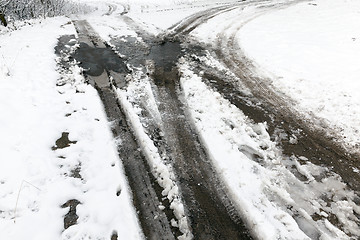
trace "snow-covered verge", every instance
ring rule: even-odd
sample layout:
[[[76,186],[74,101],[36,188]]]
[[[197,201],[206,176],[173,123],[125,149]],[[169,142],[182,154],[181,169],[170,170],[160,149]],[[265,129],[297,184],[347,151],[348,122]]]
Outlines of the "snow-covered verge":
[[[360,213],[360,208],[356,203],[357,196],[347,188],[338,175],[334,174],[328,169],[314,165],[303,156],[284,157],[268,134],[266,123],[255,124],[250,120],[238,109],[207,86],[200,77],[193,73],[190,66],[183,59],[181,67],[182,76],[181,85],[189,112],[199,136],[219,174],[224,181],[253,235],[260,239],[348,239],[360,237],[359,221],[355,215]],[[339,222],[332,222],[335,215]]]
[[[2,135],[0,142],[1,155],[0,182],[0,239],[109,239],[113,235],[117,235],[123,239],[141,239],[142,235],[131,200],[128,188],[110,129],[110,124],[107,120],[96,90],[84,82],[80,69],[75,66],[71,67],[71,73],[61,77],[57,70],[55,50],[58,36],[66,34],[76,34],[67,17],[31,21],[31,25],[26,25],[15,31],[7,32],[0,32],[0,107],[1,111],[0,128]],[[64,205],[70,200],[77,200],[76,214],[78,215],[77,223],[64,230],[64,218],[70,209]],[[61,87],[56,84],[61,78]]]
[[[336,130],[341,137],[340,141],[345,143],[354,151],[359,153],[360,141],[360,110],[359,106],[360,98],[359,92],[360,88],[360,2],[356,0],[318,0],[310,2],[304,2],[285,9],[274,11],[250,21],[240,30],[237,36],[240,46],[249,58],[255,61],[258,68],[267,71],[273,82],[273,86],[297,101],[297,109],[304,113],[322,118],[327,125]]]

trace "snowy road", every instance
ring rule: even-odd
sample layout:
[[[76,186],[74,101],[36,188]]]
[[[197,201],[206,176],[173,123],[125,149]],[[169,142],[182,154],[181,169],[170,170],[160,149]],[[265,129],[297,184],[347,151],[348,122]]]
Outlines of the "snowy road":
[[[161,160],[166,162],[167,166],[175,171],[169,179],[170,183],[162,183],[164,170],[151,169],[153,155],[157,153],[146,153],[147,146],[140,141],[142,133],[136,133],[143,128],[130,120],[130,128],[126,128],[126,116],[121,112],[132,111],[126,109],[126,99],[122,99],[119,92],[121,110],[117,109],[111,99],[115,100],[115,96],[109,84],[104,84],[106,78],[111,83],[107,73],[111,76],[114,87],[126,88],[125,80],[119,75],[125,76],[129,71],[125,68],[117,68],[116,73],[111,70],[111,66],[96,54],[91,55],[88,48],[82,54],[82,44],[91,45],[93,49],[104,49],[105,45],[98,41],[99,38],[85,21],[74,21],[79,36],[81,36],[79,54],[75,54],[75,58],[80,62],[82,67],[87,70],[87,60],[83,55],[99,65],[104,65],[106,72],[93,72],[90,68],[87,72],[88,79],[98,90],[109,115],[115,122],[113,128],[117,129],[115,137],[126,143],[119,146],[119,151],[123,161],[135,199],[136,207],[139,212],[140,218],[145,235],[150,239],[170,239],[180,235],[175,228],[171,229],[170,220],[179,228],[185,238],[208,239],[251,239],[244,225],[231,200],[225,196],[228,194],[209,161],[201,145],[192,129],[184,111],[184,106],[181,102],[177,93],[180,78],[177,72],[176,62],[182,54],[180,43],[173,40],[162,40],[159,45],[159,39],[154,36],[150,37],[146,34],[142,35],[142,39],[150,50],[149,56],[152,60],[154,69],[150,75],[154,81],[152,91],[156,94],[161,122],[155,121],[147,111],[146,107],[142,108],[143,121],[146,121],[145,130],[154,144]],[[147,54],[135,49],[138,42],[134,41],[127,48],[131,49],[130,56],[138,55],[143,56]],[[133,157],[133,153],[140,146],[149,162],[147,163],[138,156]],[[131,57],[131,69],[136,64],[141,66],[141,59]],[[112,42],[120,46],[116,49],[123,56],[122,42]],[[167,199],[160,194],[170,188]],[[133,27],[135,23],[126,17],[122,17]],[[153,172],[154,176],[144,180],[144,178]],[[129,135],[131,128],[135,131],[135,135]],[[127,112],[127,118],[132,119],[131,114]],[[138,139],[138,145],[134,142],[130,139]],[[183,208],[183,202],[186,207],[185,211],[177,208]],[[124,61],[119,58],[113,61]],[[161,210],[156,206],[164,206]],[[160,186],[156,182],[160,180]],[[190,219],[191,225],[187,225]],[[175,197],[169,196],[173,193]],[[159,192],[160,187],[164,188]],[[118,125],[119,121],[123,125]]]
[[[296,106],[294,99],[279,89],[271,77],[263,73],[264,69],[247,56],[240,43],[239,36],[242,29],[253,20],[309,2],[281,0],[229,1],[206,1],[160,6],[143,1],[130,4],[122,1],[93,1],[99,11],[85,16],[74,16],[71,22],[77,32],[76,36],[68,33],[60,38],[56,50],[62,60],[57,62],[65,81],[59,88],[76,88],[76,94],[83,90],[66,83],[65,73],[73,71],[72,75],[81,78],[76,64],[82,68],[87,83],[96,89],[104,107],[129,188],[111,185],[117,196],[133,203],[141,230],[126,234],[126,223],[111,232],[111,239],[138,239],[142,237],[150,239],[358,239],[360,235],[360,197],[359,152],[349,151],[338,141],[334,141],[318,116],[308,119]],[[101,239],[109,239],[108,230],[94,234],[86,230],[82,236],[74,234],[82,226],[88,226],[88,213],[80,210],[89,200],[80,194],[69,202],[70,211],[64,218],[65,228],[60,239],[79,239],[84,236],[93,237],[106,233]],[[81,161],[70,173],[85,183],[90,179],[82,168],[86,163]],[[114,228],[115,217],[108,213],[101,220]],[[67,138],[67,147],[81,143],[81,136]],[[128,222],[132,229],[136,224],[133,220]],[[0,214],[9,214],[0,206]],[[116,160],[109,160],[113,169]],[[59,142],[53,149],[57,154]],[[119,209],[113,213],[119,217]],[[109,175],[108,181],[114,178]]]
[[[126,114],[130,128],[135,132],[135,137],[149,164],[161,164],[161,169],[157,166],[139,171],[142,175],[154,174],[152,180],[159,183],[168,202],[164,203],[159,195],[157,200],[168,214],[163,219],[141,213],[143,229],[151,229],[155,232],[155,227],[149,227],[149,219],[171,222],[173,226],[179,226],[183,237],[187,238],[192,236],[196,239],[241,239],[253,237],[261,239],[271,239],[275,237],[303,239],[309,237],[316,240],[322,236],[345,237],[346,235],[334,229],[339,227],[351,236],[359,234],[355,227],[358,223],[355,211],[344,219],[336,219],[343,216],[336,207],[325,207],[334,200],[329,192],[334,181],[339,181],[338,190],[348,200],[347,206],[355,206],[356,196],[352,190],[359,191],[359,176],[348,175],[358,163],[355,158],[346,154],[344,150],[307,122],[292,107],[292,99],[281,94],[270,84],[270,80],[262,78],[237,45],[236,37],[242,26],[251,20],[272,11],[289,7],[299,2],[278,1],[274,3],[258,1],[224,4],[201,11],[185,18],[165,31],[151,32],[147,24],[122,13],[116,16],[134,35],[111,37],[108,43],[121,57],[133,73],[120,72],[112,77],[113,90],[117,92],[121,108]],[[247,199],[246,191],[237,189],[236,183],[248,180],[234,179],[240,172],[228,170],[229,165],[224,164],[225,150],[213,143],[212,138],[217,138],[212,129],[222,132],[221,127],[212,124],[202,111],[211,112],[203,102],[193,105],[192,98],[197,99],[196,85],[189,89],[190,80],[199,76],[213,94],[219,94],[247,116],[246,125],[254,130],[246,133],[252,138],[259,139],[242,141],[228,139],[223,141],[234,141],[240,158],[245,157],[252,167],[280,173],[283,178],[276,185],[260,178],[260,182],[266,186],[255,191],[255,200]],[[219,116],[233,130],[239,128],[231,117],[227,120]],[[313,198],[298,198],[299,190],[312,192]],[[282,217],[266,214],[272,207],[281,213]],[[290,195],[265,193],[278,188]],[[265,215],[258,219],[255,208],[263,209]],[[267,224],[281,224],[268,233]],[[258,179],[262,174],[256,172],[248,178]],[[149,188],[148,184],[142,187],[137,186],[132,190]],[[172,233],[179,238],[179,233],[173,228]],[[178,205],[173,206],[174,194]],[[157,228],[159,235],[166,230]],[[263,198],[264,204],[255,203]],[[323,199],[315,199],[322,195],[327,196]],[[342,178],[351,189],[342,183]],[[162,175],[169,177],[165,182]],[[155,239],[148,231],[147,236]],[[216,29],[208,29],[216,24]],[[237,164],[231,160],[228,164]],[[285,136],[290,136],[291,142]]]

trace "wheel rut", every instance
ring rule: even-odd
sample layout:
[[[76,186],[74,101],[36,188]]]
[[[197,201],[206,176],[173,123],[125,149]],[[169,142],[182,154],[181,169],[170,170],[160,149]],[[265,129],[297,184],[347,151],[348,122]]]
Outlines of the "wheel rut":
[[[195,132],[192,130],[191,123],[187,121],[187,117],[184,106],[179,98],[179,81],[180,77],[174,61],[172,67],[170,58],[181,55],[181,48],[174,42],[163,44],[159,46],[154,46],[151,52],[150,57],[155,60],[155,69],[151,76],[155,82],[153,87],[159,103],[158,108],[162,116],[162,127],[169,150],[167,153],[172,160],[172,164],[177,174],[179,186],[187,209],[191,224],[193,234],[195,239],[251,239],[249,233],[237,212],[231,200],[227,197],[227,193],[218,177],[216,170],[213,167]],[[160,52],[163,57],[159,58]]]
[[[140,34],[143,40],[142,47],[138,48],[136,40],[127,42],[130,46],[120,43],[112,42],[118,52],[125,56],[123,59],[113,56],[108,45],[103,43],[99,37],[86,21],[73,21],[79,35],[80,48],[85,50],[82,54],[81,49],[74,57],[80,61],[89,82],[96,87],[102,100],[109,119],[112,123],[113,137],[121,139],[122,143],[118,148],[133,195],[133,199],[144,234],[149,239],[174,239],[181,234],[171,226],[170,219],[174,217],[168,212],[159,210],[158,206],[164,205],[161,193],[162,189],[158,184],[151,171],[149,165],[141,151],[132,132],[132,127],[122,109],[114,90],[115,86],[126,88],[126,82],[125,77],[132,72],[126,65],[141,67],[146,70],[146,61],[153,61],[154,72],[148,74],[152,81],[152,90],[157,99],[159,111],[161,115],[161,122],[147,128],[154,130],[150,137],[155,140],[159,138],[156,134],[156,129],[160,129],[163,134],[160,141],[155,143],[160,153],[167,158],[175,172],[177,184],[180,190],[181,197],[194,239],[252,239],[249,232],[231,199],[227,196],[227,192],[196,134],[193,130],[180,96],[179,83],[180,78],[176,64],[179,58],[185,50],[181,46],[179,41],[171,37],[164,37],[160,39],[146,33],[127,16],[120,16]],[[92,64],[88,59],[94,59],[100,62]],[[183,28],[184,34],[192,30]],[[109,76],[115,77],[110,84]],[[215,10],[208,13],[215,14]]]
[[[129,39],[125,42],[131,45],[117,44],[115,39],[112,44],[116,46],[116,50],[123,55],[128,55],[131,48],[131,55],[127,62],[134,67],[138,67],[148,61],[152,62],[151,71],[146,72],[152,80],[152,91],[158,102],[157,108],[161,115],[161,122],[154,123],[152,119],[146,120],[147,130],[161,155],[165,157],[175,171],[177,181],[186,209],[194,239],[252,239],[235,206],[227,195],[227,191],[220,180],[208,157],[190,123],[184,106],[181,100],[179,84],[180,76],[176,65],[178,60],[186,50],[182,48],[181,43],[174,38],[148,38],[150,34],[142,34],[142,44],[134,39]],[[149,116],[151,114],[143,113],[143,115]],[[160,131],[163,136],[158,136]],[[139,49],[134,52],[134,48]]]
[[[247,58],[242,50],[238,45],[235,37],[243,24],[232,31],[231,35],[227,37],[224,32],[220,33],[217,44],[219,47],[213,50],[214,55],[223,62],[225,66],[233,72],[243,84],[251,90],[253,97],[252,102],[261,103],[259,107],[254,108],[246,115],[258,122],[259,119],[266,120],[269,126],[269,133],[273,135],[275,131],[281,129],[290,136],[297,131],[298,144],[292,144],[285,140],[280,141],[285,155],[305,156],[314,164],[328,167],[341,176],[344,181],[356,192],[360,192],[360,176],[353,173],[353,169],[360,167],[359,161],[360,159],[359,154],[351,154],[333,139],[333,136],[329,136],[330,129],[319,126],[313,123],[322,121],[314,117],[315,120],[311,121],[297,112],[292,106],[293,100],[283,94],[278,92],[275,87],[271,85],[271,80],[263,77],[258,74],[256,69],[251,60]],[[212,79],[217,79],[212,81],[212,86],[223,94],[236,106],[241,109],[248,108],[248,104],[241,103],[238,98],[233,97],[241,95],[234,84],[230,82],[215,76],[208,76]]]
[[[355,197],[349,201],[358,202],[358,196],[360,191],[359,184],[360,178],[358,174],[354,174],[353,169],[359,169],[359,157],[355,154],[350,154],[344,148],[328,137],[329,129],[320,129],[315,126],[313,122],[308,120],[295,111],[291,105],[292,100],[277,91],[275,87],[270,84],[271,80],[261,76],[249,58],[247,58],[238,45],[236,39],[239,30],[248,20],[254,18],[265,11],[259,9],[259,12],[253,16],[246,16],[242,19],[234,20],[235,21],[243,22],[243,25],[235,24],[232,22],[218,33],[216,42],[212,50],[207,46],[202,49],[198,48],[196,52],[187,55],[186,61],[191,63],[193,71],[201,77],[203,81],[215,91],[221,93],[222,96],[245,113],[245,115],[257,123],[263,122],[267,122],[268,131],[274,141],[277,141],[282,150],[283,155],[289,157],[293,156],[300,157],[304,157],[316,165],[326,167],[326,171],[325,175],[319,177],[318,182],[322,180],[334,173],[338,174],[347,185],[348,189],[355,192]],[[225,70],[234,75],[226,74],[222,71],[214,69],[195,58],[192,58],[193,55],[205,55],[205,49],[209,52],[211,56],[220,61],[227,70]],[[336,216],[331,215],[325,219],[340,229],[345,228]],[[286,136],[295,136],[296,143],[289,141],[289,137],[283,138],[278,138],[279,132],[285,133]],[[301,179],[301,174],[298,173],[296,169],[291,169],[294,175]],[[251,94],[242,92],[240,85],[250,90]],[[316,214],[310,217],[315,221],[321,219]],[[275,7],[287,7],[287,3]],[[354,212],[355,220],[358,215]],[[296,216],[296,210],[292,213]],[[331,200],[327,203],[331,205]],[[305,233],[307,229],[302,229]]]
[[[147,239],[174,239],[179,234],[177,229],[171,226],[169,221],[173,216],[168,212],[163,211],[158,207],[165,204],[162,199],[161,188],[155,180],[151,172],[148,164],[138,145],[129,125],[126,116],[119,105],[117,96],[110,85],[109,74],[115,75],[119,78],[129,73],[129,69],[123,64],[123,60],[104,44],[86,21],[74,21],[74,24],[79,34],[80,49],[84,50],[81,46],[86,46],[84,54],[78,51],[73,57],[81,62],[82,66],[90,66],[88,71],[85,72],[86,77],[92,85],[96,88],[103,103],[109,120],[112,124],[112,131],[115,139],[121,139],[122,144],[118,144],[119,157],[122,161],[129,184],[132,191],[134,205],[139,216],[139,219],[143,232]],[[111,59],[109,64],[105,62],[109,60],[109,55]],[[125,79],[118,79],[119,82]],[[91,66],[92,63],[96,66]],[[114,67],[114,61],[116,66]]]
[[[126,114],[116,93],[117,89],[126,89],[129,79],[137,68],[150,79],[151,91],[156,101],[156,107],[160,115],[160,119],[154,119],[146,109],[142,109],[143,118],[147,121],[143,126],[159,153],[175,173],[175,181],[185,208],[185,214],[189,223],[189,227],[194,239],[253,239],[236,206],[224,184],[193,127],[182,98],[180,86],[180,75],[177,65],[179,58],[183,56],[190,58],[191,54],[202,55],[204,49],[195,44],[188,44],[189,34],[200,25],[222,13],[244,7],[244,2],[214,8],[194,15],[174,26],[167,32],[158,37],[146,32],[142,27],[125,14],[118,17],[136,31],[141,40],[129,37],[124,41],[114,38],[111,42],[112,48],[100,38],[87,21],[81,20],[73,21],[79,36],[80,47],[73,57],[80,62],[88,81],[97,89],[112,127],[114,137],[121,140],[118,149],[132,193],[134,203],[144,235],[148,239],[177,239],[182,233],[170,221],[176,217],[170,204],[164,197],[163,190],[155,176],[146,155],[142,150],[134,131],[134,127]],[[252,91],[251,96],[242,93],[234,81],[228,79],[210,67],[199,63],[193,70],[203,73],[203,80],[256,122],[268,122],[270,134],[276,135],[276,130],[280,129],[291,135],[295,129],[303,129],[297,136],[301,143],[295,146],[285,141],[281,142],[285,155],[305,156],[316,164],[324,164],[324,160],[340,170],[336,170],[354,190],[359,191],[359,179],[350,179],[346,174],[354,162],[352,158],[340,151],[328,141],[323,140],[318,133],[303,127],[304,122],[294,120],[294,114],[288,109],[276,107],[282,97],[272,93],[272,89],[265,85],[259,87],[259,80],[249,66],[249,60],[224,51],[224,48],[231,50],[235,48],[235,33],[227,39],[224,32],[218,39],[218,47],[209,50]],[[342,161],[348,161],[347,171],[341,169],[345,169]],[[334,163],[334,158],[343,160]],[[161,210],[158,206],[165,206],[165,210]],[[115,54],[113,47],[121,56]]]

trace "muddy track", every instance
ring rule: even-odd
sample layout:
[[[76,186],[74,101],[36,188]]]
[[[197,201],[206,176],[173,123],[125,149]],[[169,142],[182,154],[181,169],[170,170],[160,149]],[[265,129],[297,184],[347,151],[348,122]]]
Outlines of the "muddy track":
[[[160,153],[167,158],[175,171],[177,182],[185,207],[185,212],[190,223],[191,231],[195,239],[251,239],[249,232],[242,220],[237,207],[228,195],[229,191],[225,188],[192,127],[184,110],[185,108],[179,97],[179,74],[175,65],[184,50],[175,39],[185,39],[189,33],[206,21],[218,15],[232,10],[237,7],[233,5],[214,8],[194,15],[174,28],[171,34],[157,38],[145,32],[143,28],[126,15],[120,16],[123,20],[137,32],[147,47],[138,48],[135,41],[130,41],[130,46],[124,47],[123,43],[119,44],[117,50],[128,58],[126,63],[139,66],[144,65],[144,57],[154,62],[154,71],[149,75],[153,80],[153,93],[157,97],[158,107],[162,121],[147,128],[154,130],[149,132]],[[128,122],[109,84],[108,74],[118,77],[114,81],[117,87],[124,87],[122,77],[128,72],[124,64],[102,64],[112,58],[114,62],[123,62],[110,54],[107,47],[86,21],[74,21],[79,34],[79,39],[83,44],[80,49],[87,53],[94,52],[91,56],[82,57],[85,53],[80,53],[76,57],[81,60],[84,69],[90,69],[86,72],[89,80],[97,89],[104,104],[109,119],[114,122],[113,129],[114,136],[126,143],[119,146],[119,150],[134,198],[134,204],[139,214],[139,218],[145,235],[149,239],[171,239],[179,235],[170,225],[171,213],[159,212],[157,206],[163,203],[161,199],[161,187],[157,184],[143,155],[138,151],[139,147],[130,131],[132,127]],[[94,65],[87,66],[88,58],[94,56],[100,61],[99,68],[94,71]],[[164,135],[160,140],[156,130],[160,128]],[[112,45],[117,45],[115,40]]]
[[[139,54],[139,59],[150,53],[150,58],[155,59],[155,68],[153,89],[160,103],[158,107],[162,117],[162,123],[158,126],[164,133],[164,141],[156,144],[159,149],[170,160],[175,172],[185,207],[186,214],[190,222],[191,231],[195,239],[251,239],[248,231],[232,202],[227,196],[227,192],[218,178],[191,126],[188,121],[178,94],[179,76],[176,68],[167,66],[176,64],[177,58],[169,63],[166,57],[164,62],[164,56],[173,54],[173,48],[169,48],[167,53],[163,52],[164,41],[159,44],[157,40],[145,39],[145,42],[152,42],[154,50],[149,52],[147,47],[143,48],[144,53]],[[117,58],[107,51],[107,46],[100,41],[97,35],[86,21],[78,21],[74,23],[84,44],[75,55],[76,59],[80,60],[82,67],[86,69],[87,78],[96,87],[103,102],[109,119],[113,123],[112,128],[114,137],[121,139],[122,143],[118,146],[119,155],[123,162],[126,174],[133,193],[134,204],[138,212],[141,225],[145,236],[149,239],[173,239],[181,234],[175,228],[171,227],[170,219],[174,217],[171,211],[160,211],[158,206],[165,205],[161,193],[162,189],[157,183],[145,158],[140,151],[127,120],[109,83],[108,75],[117,76],[129,73],[124,64],[106,64],[109,58]],[[97,68],[90,64],[88,58],[98,58]],[[122,79],[115,79],[115,82],[118,86]],[[111,61],[123,61],[121,58]],[[181,51],[180,46],[176,51]],[[146,34],[142,38],[150,36]],[[145,64],[142,60],[139,64]],[[157,136],[151,136],[154,140]],[[132,57],[134,53],[132,48]],[[92,52],[91,56],[87,55]]]
[[[233,21],[240,21],[242,24],[232,22],[218,33],[217,41],[213,50],[209,49],[209,46],[205,46],[201,49],[201,44],[186,47],[192,50],[187,56],[188,61],[193,61],[192,65],[197,65],[193,70],[197,72],[209,86],[221,94],[256,123],[263,122],[267,122],[269,127],[269,133],[274,140],[279,139],[279,143],[285,156],[302,156],[307,158],[314,164],[327,167],[329,176],[333,172],[339,174],[348,187],[358,195],[360,191],[360,176],[353,173],[353,169],[359,168],[359,156],[355,154],[350,154],[329,135],[329,129],[323,127],[321,128],[313,124],[321,121],[315,118],[311,121],[298,113],[293,107],[293,100],[283,94],[278,92],[275,87],[271,85],[271,80],[262,77],[258,72],[256,68],[251,61],[247,58],[238,45],[236,39],[237,34],[241,27],[251,20],[269,11],[290,6],[292,3],[269,5],[264,1],[265,5],[261,6],[255,14],[251,15],[244,15],[243,20],[236,19]],[[208,66],[191,57],[192,54],[197,56],[206,55],[204,50],[209,50],[215,58],[221,61],[238,79],[234,81],[234,77],[227,77],[227,75]],[[296,135],[297,140],[297,144],[292,143],[287,139],[277,137],[279,131],[283,132],[288,136]],[[178,27],[180,33],[190,33],[186,29],[193,30],[191,21],[188,25]],[[327,219],[333,224],[341,229],[341,225],[336,217],[332,216]],[[243,93],[240,84],[251,90],[251,96]],[[302,179],[302,176],[294,169],[290,169],[294,175]],[[194,16],[196,28],[202,24],[198,22],[199,16]],[[209,20],[218,14],[210,12]],[[315,221],[319,218],[314,214],[313,218]],[[207,16],[202,16],[201,19],[207,19]],[[229,11],[237,8],[232,7]],[[224,9],[223,12],[229,12]]]
[[[132,192],[134,205],[139,215],[139,218],[143,232],[148,239],[174,239],[177,234],[177,230],[172,227],[169,220],[173,217],[171,212],[168,217],[165,211],[160,210],[159,207],[162,203],[161,187],[157,183],[152,175],[150,168],[138,145],[129,125],[126,117],[118,104],[118,99],[115,93],[110,86],[110,84],[104,84],[104,82],[109,82],[109,78],[108,73],[113,72],[107,65],[101,74],[95,74],[91,71],[86,74],[86,76],[98,91],[105,108],[109,121],[112,122],[112,129],[115,139],[121,139],[122,144],[118,144],[119,157],[122,161]],[[88,44],[93,48],[96,46],[106,47],[102,42],[98,36],[94,39],[94,33],[91,29],[91,26],[85,21],[76,21],[74,24],[82,40]],[[126,69],[119,69],[122,73],[127,74]],[[102,63],[102,58],[98,59],[100,66]],[[117,57],[117,61],[122,62],[123,60]],[[96,43],[91,45],[96,38]],[[81,63],[86,65],[86,62]],[[97,57],[95,55],[90,57]]]
[[[168,69],[159,62],[155,62],[155,70],[152,76],[154,80],[154,90],[160,104],[158,107],[162,116],[162,127],[169,150],[167,153],[169,156],[178,178],[178,182],[189,216],[193,234],[195,239],[251,239],[248,232],[230,199],[227,197],[227,193],[218,177],[218,174],[212,166],[196,134],[192,129],[190,124],[184,111],[184,106],[179,99],[179,78],[176,66]],[[158,51],[166,54],[166,50],[163,49]],[[167,54],[175,54],[171,52]]]
[[[115,77],[113,83],[117,87],[126,89],[125,76],[133,74],[127,66],[139,68],[152,79],[152,91],[157,101],[157,108],[161,115],[161,119],[159,123],[143,110],[144,118],[147,118],[146,131],[161,155],[172,166],[176,176],[176,183],[179,188],[194,239],[252,239],[248,230],[242,220],[236,205],[228,195],[228,191],[224,186],[192,126],[181,98],[179,83],[180,77],[176,64],[179,57],[185,55],[190,58],[190,54],[201,55],[207,49],[241,80],[241,83],[251,90],[252,96],[244,94],[236,81],[225,77],[219,72],[199,63],[194,70],[203,73],[204,81],[240,109],[255,122],[267,122],[269,126],[269,133],[274,136],[279,128],[290,136],[297,129],[301,130],[297,135],[299,144],[294,145],[284,140],[281,143],[285,155],[305,156],[315,164],[331,167],[356,191],[360,190],[360,180],[351,174],[353,165],[358,167],[356,158],[348,155],[338,146],[330,140],[323,137],[322,132],[313,128],[288,105],[291,100],[275,91],[268,80],[260,77],[249,59],[242,53],[233,54],[239,48],[236,44],[235,37],[241,26],[231,29],[231,25],[219,32],[217,48],[211,49],[181,43],[187,41],[191,32],[214,17],[233,10],[242,9],[252,3],[240,2],[235,4],[217,7],[192,15],[170,29],[169,33],[157,37],[144,31],[143,27],[125,15],[118,16],[138,33],[143,42],[129,38],[126,44],[114,38],[111,43],[125,57],[120,59],[100,38],[86,21],[73,21],[79,34],[80,47],[84,52],[78,52],[76,58],[80,60],[90,83],[96,87],[103,102],[109,119],[113,123],[112,128],[114,136],[122,141],[118,148],[133,195],[134,202],[144,234],[149,239],[174,239],[181,234],[178,229],[171,226],[170,221],[175,216],[161,194],[162,189],[153,175],[149,164],[132,132],[133,127],[125,115],[109,80],[109,76]],[[259,4],[259,14],[277,8],[286,6],[286,4],[273,6],[267,1],[257,1],[254,5]],[[152,71],[146,73],[147,65],[150,60],[153,64]],[[165,205],[166,211],[159,210],[159,205]],[[96,63],[90,63],[87,59],[95,58]],[[109,5],[109,12],[113,11]],[[257,16],[253,15],[248,20]]]
[[[177,179],[177,184],[181,191],[182,198],[186,208],[186,213],[190,222],[192,233],[195,239],[251,239],[249,232],[245,226],[234,204],[227,195],[227,191],[220,180],[216,171],[213,167],[189,121],[183,104],[180,99],[179,81],[180,77],[176,65],[178,59],[182,54],[184,50],[180,47],[180,43],[173,39],[164,38],[160,39],[154,37],[139,30],[139,26],[127,17],[126,20],[142,38],[143,44],[129,39],[130,46],[125,46],[114,41],[111,43],[116,46],[116,50],[123,55],[132,54],[127,63],[136,66],[144,64],[146,58],[154,63],[154,69],[149,75],[153,80],[152,89],[158,103],[157,107],[161,115],[161,123],[156,123],[151,118],[146,121],[146,128],[148,133],[158,149],[159,153],[173,166]],[[148,117],[152,115],[143,110],[143,115]],[[158,136],[160,132],[164,133],[162,137]],[[144,43],[148,45],[140,48]]]
[[[239,7],[237,6],[229,5],[227,6],[223,6],[217,7],[203,11],[200,12],[193,15],[182,21],[182,22],[171,27],[170,30],[171,33],[167,35],[170,39],[176,36],[180,37],[184,37],[187,35],[202,24],[218,15],[225,13],[232,10],[233,9]]]

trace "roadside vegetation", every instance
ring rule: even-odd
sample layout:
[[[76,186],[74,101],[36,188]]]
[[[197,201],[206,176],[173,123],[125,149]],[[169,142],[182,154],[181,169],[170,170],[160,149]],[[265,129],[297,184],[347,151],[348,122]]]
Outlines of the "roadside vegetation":
[[[11,0],[0,0],[0,21],[1,25],[6,26],[11,22],[18,20],[23,20],[35,18],[41,18],[52,17],[62,15],[68,15],[78,13],[85,13],[90,11],[93,9],[89,6],[85,5],[81,3],[76,3],[72,1],[68,0],[19,0],[15,1]]]

